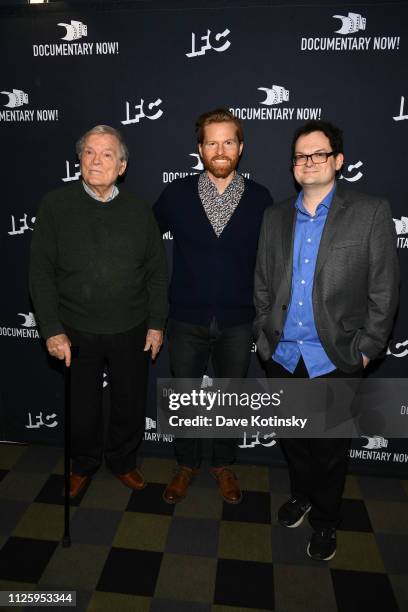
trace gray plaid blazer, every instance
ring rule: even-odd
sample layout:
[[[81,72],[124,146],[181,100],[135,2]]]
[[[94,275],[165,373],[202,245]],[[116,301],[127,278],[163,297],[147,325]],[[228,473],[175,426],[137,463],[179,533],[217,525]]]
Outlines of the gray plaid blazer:
[[[391,331],[398,300],[399,269],[396,248],[396,235],[388,201],[349,190],[337,184],[321,239],[315,271],[312,297],[315,322],[320,340],[328,356],[337,368],[345,372],[353,372],[361,367],[361,352],[374,360],[385,348]],[[291,298],[293,248],[296,217],[295,197],[265,210],[260,236],[255,275],[255,291],[254,298],[256,310],[254,329],[258,351],[262,359],[267,360],[272,356],[281,336]]]

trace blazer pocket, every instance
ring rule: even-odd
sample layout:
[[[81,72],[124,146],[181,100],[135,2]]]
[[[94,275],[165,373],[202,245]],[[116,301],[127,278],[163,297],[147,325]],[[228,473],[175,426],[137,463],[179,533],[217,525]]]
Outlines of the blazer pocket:
[[[357,317],[353,318],[349,318],[345,320],[342,321],[342,325],[344,330],[347,331],[356,331],[362,328],[364,324],[364,321],[360,318]]]
[[[348,240],[350,241],[344,241],[340,243],[337,243],[331,246],[333,250],[346,248],[350,248],[354,246],[360,246],[361,244],[361,242],[357,241],[352,241]]]

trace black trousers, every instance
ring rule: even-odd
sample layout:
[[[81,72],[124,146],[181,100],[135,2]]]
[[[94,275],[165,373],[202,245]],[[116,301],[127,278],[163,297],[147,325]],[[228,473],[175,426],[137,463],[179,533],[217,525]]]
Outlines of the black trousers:
[[[101,464],[104,453],[106,466],[116,474],[124,474],[132,470],[136,464],[136,453],[144,433],[148,367],[148,353],[143,351],[146,334],[146,325],[144,323],[126,332],[114,334],[96,334],[83,332],[66,327],[66,332],[73,346],[78,348],[78,356],[71,361],[71,389],[72,471],[82,475],[93,475]],[[108,364],[108,382],[110,393],[110,413],[107,428],[107,438],[104,445],[104,429],[102,400],[104,364]]]
[[[311,526],[317,530],[330,527],[337,527],[340,520],[341,503],[344,487],[347,467],[350,442],[349,438],[329,439],[320,438],[306,439],[283,439],[279,440],[288,464],[291,489],[291,495],[295,498],[311,502],[312,508],[308,516]],[[293,374],[271,359],[263,364],[267,375],[271,378],[308,378],[308,372],[301,358]],[[360,378],[363,370],[350,374],[338,370],[334,370],[320,378]]]
[[[209,360],[211,357],[215,378],[246,378],[249,366],[253,336],[251,323],[223,329],[219,329],[214,318],[208,327],[181,322],[171,319],[168,325],[168,334],[170,365],[173,376],[177,378],[200,378],[205,374]],[[189,439],[177,438],[174,443],[176,457],[178,464],[198,468],[202,460],[203,446],[201,439]],[[216,468],[231,464],[235,461],[236,453],[236,439],[213,439],[211,465]]]

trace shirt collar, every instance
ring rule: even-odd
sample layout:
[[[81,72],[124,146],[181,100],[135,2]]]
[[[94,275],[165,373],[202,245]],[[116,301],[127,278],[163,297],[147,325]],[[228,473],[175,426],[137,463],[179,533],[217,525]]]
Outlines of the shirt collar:
[[[237,191],[242,184],[244,180],[242,176],[236,171],[235,174],[231,182],[222,194],[219,193],[215,185],[208,176],[208,172],[204,171],[199,178],[200,182],[203,186],[207,186],[210,189],[215,191],[218,197],[223,197],[228,193]]]
[[[106,203],[111,201],[119,194],[119,190],[117,186],[113,185],[111,194],[110,195],[107,199],[108,200],[103,200],[97,196],[95,192],[88,186],[84,180],[82,180],[82,184],[84,189],[86,193],[94,199],[101,202]]]
[[[323,199],[318,205],[316,209],[316,214],[319,214],[319,208],[323,206],[329,210],[336,188],[336,181],[333,187],[327,195]],[[303,189],[299,193],[297,198],[295,202],[295,206],[297,210],[305,214],[309,214],[305,208],[303,202]]]

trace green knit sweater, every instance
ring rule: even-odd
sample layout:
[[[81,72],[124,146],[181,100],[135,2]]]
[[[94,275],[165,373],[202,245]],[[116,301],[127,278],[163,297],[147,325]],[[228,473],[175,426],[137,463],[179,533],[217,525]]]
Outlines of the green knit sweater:
[[[166,258],[161,237],[149,205],[121,189],[118,196],[110,202],[104,203],[90,197],[84,190],[82,184],[78,182],[51,192],[45,196],[40,206],[33,234],[30,265],[30,289],[36,316],[42,336],[46,338],[64,332],[64,324],[79,330],[94,333],[116,333],[128,330],[146,320],[148,328],[163,330],[167,314],[167,281]]]

